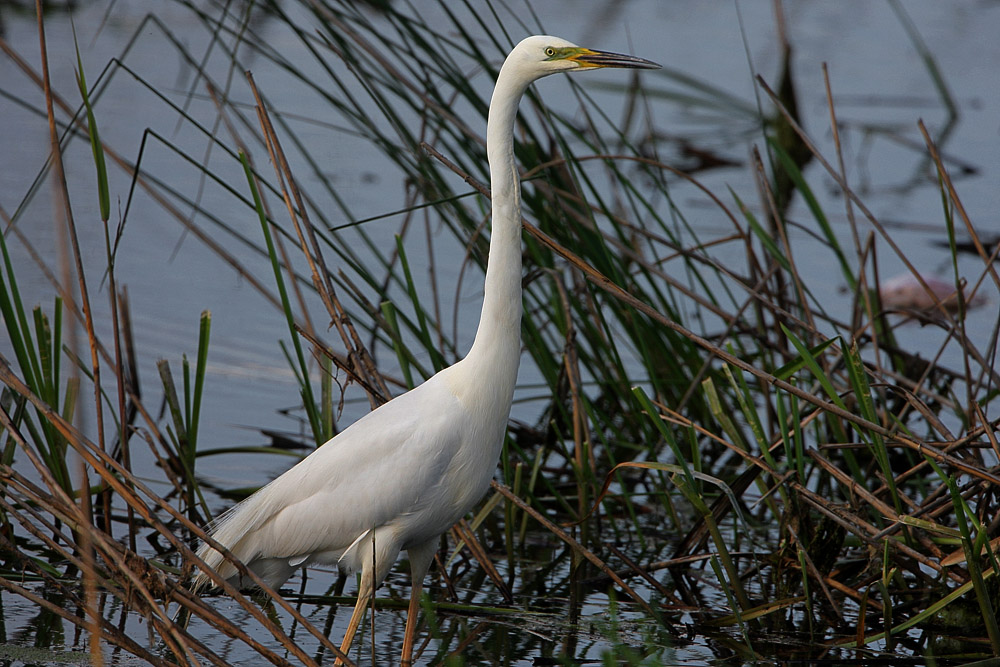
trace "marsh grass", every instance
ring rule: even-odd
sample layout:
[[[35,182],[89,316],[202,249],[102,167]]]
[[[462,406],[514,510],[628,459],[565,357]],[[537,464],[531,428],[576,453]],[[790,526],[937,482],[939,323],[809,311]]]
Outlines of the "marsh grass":
[[[918,273],[844,176],[843,158],[823,155],[800,128],[792,89],[759,85],[762,113],[704,82],[671,72],[602,89],[571,81],[574,103],[553,108],[531,93],[522,105],[516,156],[524,169],[524,362],[538,382],[519,391],[519,420],[511,426],[495,484],[480,508],[450,533],[425,610],[423,661],[508,663],[535,655],[567,663],[593,655],[631,663],[658,659],[683,642],[678,627],[686,622],[716,650],[753,663],[784,637],[803,638],[786,655],[802,659],[859,654],[999,656],[997,542],[996,330],[980,350],[965,330],[967,302],[980,293],[1000,298],[995,249],[982,245],[930,134],[921,124],[927,158],[940,189],[959,307],[896,313],[880,304],[875,245],[859,233],[860,219]],[[293,37],[312,63],[289,62],[259,34],[257,21],[179,1],[201,21],[214,49],[238,72],[247,50],[323,104],[325,119],[395,165],[405,205],[394,244],[380,244],[351,210],[282,98],[272,99],[248,77],[254,111],[222,93],[237,83],[216,80],[154,15],[138,30],[160,29],[197,74],[187,101],[203,88],[217,108],[219,133],[161,94],[169,112],[246,177],[240,184],[153,129],[133,163],[99,140],[100,92],[111,78],[130,73],[127,49],[88,90],[81,71],[82,113],[51,90],[53,135],[93,141],[94,152],[133,175],[132,182],[269,299],[288,326],[284,350],[299,383],[306,439],[318,445],[338,430],[334,374],[374,406],[459,357],[459,291],[437,277],[434,243],[462,250],[461,279],[475,285],[483,275],[488,235],[484,131],[488,89],[472,82],[491,79],[515,35],[538,30],[440,4],[451,24],[428,26],[411,7],[358,10],[350,3],[289,3],[254,9]],[[235,654],[278,664],[327,662],[339,637],[329,637],[344,581],[323,594],[266,591],[252,600],[217,580],[231,599],[196,595],[186,586],[208,510],[197,472],[201,389],[210,355],[207,315],[197,341],[194,375],[184,360],[181,392],[164,364],[170,419],[158,419],[138,392],[127,307],[116,310],[112,353],[84,321],[86,284],[75,245],[59,270],[80,280],[57,282],[54,311],[25,311],[4,239],[0,306],[17,365],[2,359],[2,588],[93,637],[92,660],[110,645],[154,664],[230,662],[233,650],[210,640],[218,632],[242,646]],[[711,191],[699,178],[728,159],[703,155],[683,171],[662,156],[673,147],[657,134],[657,105],[691,107],[758,132],[760,149],[746,166],[759,190],[758,204],[733,190]],[[255,217],[259,229],[240,229],[143,165],[147,149],[175,151],[196,175],[231,195],[234,218]],[[847,322],[813,294],[815,278],[789,238],[805,228],[834,256],[852,305]],[[813,191],[816,171],[840,186],[854,245],[845,244]],[[900,347],[894,333],[911,318],[941,331],[941,347],[928,359]],[[127,463],[128,450],[150,446],[173,493],[161,494]],[[678,194],[700,197],[729,228],[708,235]],[[982,265],[979,276],[962,276],[956,259],[958,229],[971,239]],[[78,429],[82,386],[94,391],[95,433]],[[131,617],[144,619],[154,640],[141,643],[121,629]],[[605,605],[608,619],[594,625],[581,615],[591,605]],[[249,268],[226,247],[244,246],[261,264]],[[426,266],[414,260],[421,232],[431,247]],[[959,371],[939,361],[945,349],[960,349]],[[375,609],[400,609],[389,584]],[[99,425],[106,412],[114,417],[118,446]],[[65,310],[85,340],[66,341]],[[604,114],[608,98],[622,106],[624,122]],[[116,238],[108,231],[108,273],[113,279]],[[811,219],[793,220],[788,211],[796,197]],[[959,649],[940,648],[938,635],[964,639]],[[940,90],[946,91],[930,54],[922,50]],[[543,642],[511,626],[518,624],[551,637]],[[331,344],[316,303],[340,340]],[[115,234],[127,233],[131,198]],[[126,304],[111,280],[112,304]]]

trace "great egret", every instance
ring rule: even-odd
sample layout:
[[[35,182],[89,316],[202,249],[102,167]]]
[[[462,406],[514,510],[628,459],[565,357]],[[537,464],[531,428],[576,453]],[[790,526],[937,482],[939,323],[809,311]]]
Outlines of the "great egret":
[[[338,565],[342,570],[362,572],[357,601],[341,647],[347,653],[371,595],[383,580],[402,549],[408,552],[413,580],[402,653],[402,664],[410,664],[422,583],[434,555],[439,536],[465,515],[484,494],[495,471],[509,416],[520,356],[521,284],[521,209],[519,181],[513,153],[513,129],[519,101],[530,83],[549,74],[603,68],[659,68],[657,64],[637,57],[587,49],[552,36],[530,36],[519,43],[506,58],[498,77],[488,113],[487,144],[492,193],[492,231],[480,324],[468,356],[361,418],[269,484],[225,513],[212,529],[211,536],[275,589],[298,568],[314,564]],[[206,543],[197,553],[208,567],[240,586],[237,569]],[[194,585],[204,585],[209,578],[200,571]]]

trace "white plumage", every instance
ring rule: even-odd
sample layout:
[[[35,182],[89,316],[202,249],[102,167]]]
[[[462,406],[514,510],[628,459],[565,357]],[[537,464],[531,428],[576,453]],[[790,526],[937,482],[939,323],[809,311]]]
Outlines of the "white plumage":
[[[484,404],[479,392],[461,392],[453,379],[462,372],[460,362],[363,417],[291,469],[222,516],[211,534],[274,588],[281,585],[298,567],[315,563],[337,564],[351,573],[370,561],[370,540],[358,539],[375,528],[377,545],[396,548],[387,560],[390,565],[400,549],[434,540],[458,520],[484,493],[496,465],[507,415],[494,407],[492,419],[473,420],[474,406]],[[200,556],[223,577],[236,580],[236,569],[211,548],[203,547]],[[468,446],[472,437],[485,444],[480,449]]]
[[[403,648],[403,663],[409,665],[421,583],[433,558],[439,536],[471,509],[486,491],[496,467],[507,424],[519,364],[521,304],[520,191],[513,151],[513,127],[520,99],[529,83],[551,73],[603,67],[659,67],[654,63],[637,58],[582,48],[552,36],[527,37],[512,50],[501,69],[490,105],[487,138],[492,194],[492,231],[481,321],[472,347],[466,357],[360,419],[275,480],[222,515],[210,534],[273,588],[278,588],[299,567],[321,563],[363,573],[358,599],[341,648],[347,652],[370,597],[386,575],[402,549],[409,552],[413,585]],[[222,577],[240,585],[237,569],[206,543],[197,555]],[[196,578],[196,587],[209,582],[203,571]]]

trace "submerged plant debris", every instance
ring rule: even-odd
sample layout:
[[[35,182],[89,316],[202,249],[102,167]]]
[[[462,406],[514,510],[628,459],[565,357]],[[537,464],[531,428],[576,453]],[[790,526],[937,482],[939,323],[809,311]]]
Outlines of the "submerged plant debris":
[[[523,102],[516,136],[525,210],[523,366],[514,414],[494,485],[477,510],[446,534],[429,579],[416,651],[420,664],[870,664],[963,664],[1000,656],[998,552],[1000,541],[997,342],[1000,244],[983,238],[961,199],[961,180],[976,172],[943,149],[955,121],[956,101],[901,2],[889,4],[928,72],[928,96],[943,119],[894,130],[839,120],[836,91],[807,123],[791,72],[796,50],[780,49],[783,75],[756,80],[757,104],[671,67],[616,86],[580,76],[561,97],[538,91]],[[0,360],[0,643],[10,644],[0,660],[108,664],[332,664],[353,603],[354,582],[322,570],[305,571],[278,594],[195,594],[189,586],[197,546],[211,517],[254,489],[227,482],[222,471],[249,456],[279,471],[361,414],[462,356],[486,261],[488,182],[484,135],[491,81],[507,49],[525,32],[560,31],[490,3],[412,5],[322,0],[234,5],[171,2],[197,30],[184,35],[154,12],[135,28],[135,40],[103,70],[79,58],[78,88],[46,90],[40,65],[5,46],[4,58],[35,76],[37,99],[24,102],[45,128],[51,99],[57,150],[37,179],[50,184],[61,234],[101,236],[100,271],[73,241],[46,271],[57,286],[37,308],[21,299],[32,237],[21,226],[37,187],[3,215],[0,311],[9,341]],[[179,256],[196,243],[267,305],[252,315],[286,325],[280,348],[299,390],[270,401],[289,406],[287,431],[246,420],[245,441],[215,446],[198,435],[213,416],[202,409],[213,371],[212,314],[189,328],[191,357],[160,362],[147,376],[137,342],[159,323],[136,319],[119,266],[134,227],[155,212],[184,231]],[[843,165],[844,136],[866,141],[877,133],[907,147],[918,167],[902,186],[935,192],[945,290],[925,283],[920,307],[895,302],[883,267],[901,264],[910,276],[927,272],[898,241],[899,226],[880,221]],[[395,659],[402,636],[409,581],[398,566],[381,590],[349,658],[363,665]],[[104,130],[122,112],[100,102],[115,84],[152,96],[170,119],[124,150]],[[172,87],[154,85],[133,51],[152,35],[165,41],[186,72]],[[65,186],[84,171],[62,167],[62,156],[94,140],[100,194],[85,204]],[[99,224],[78,214],[107,199],[108,172],[128,178]],[[351,179],[351,151],[377,154],[381,168]],[[89,320],[99,299],[111,309],[108,322]],[[668,116],[697,129],[681,136],[665,123]]]

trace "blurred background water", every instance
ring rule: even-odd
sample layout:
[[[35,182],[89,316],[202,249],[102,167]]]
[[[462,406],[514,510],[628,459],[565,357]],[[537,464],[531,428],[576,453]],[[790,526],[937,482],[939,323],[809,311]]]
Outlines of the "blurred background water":
[[[786,3],[784,9],[803,124],[830,160],[834,155],[821,65],[828,64],[850,181],[917,265],[930,272],[947,269],[941,200],[916,124],[923,119],[951,162],[964,205],[983,233],[996,228],[998,135],[1000,103],[995,71],[1000,60],[1000,5],[995,2],[905,2],[905,12],[933,57],[957,108],[953,118],[937,93],[929,72],[899,14],[886,2]],[[297,403],[297,387],[277,342],[286,336],[282,316],[215,254],[140,191],[130,211],[117,256],[117,279],[129,292],[145,390],[157,392],[153,362],[195,354],[199,313],[208,308],[214,315],[201,443],[208,447],[257,440],[252,428],[290,428],[277,409]],[[242,72],[209,46],[212,36],[193,8],[218,12],[213,4],[121,1],[77,3],[72,11],[52,11],[45,17],[53,88],[75,108],[80,100],[75,84],[74,26],[85,71],[92,85],[111,60],[118,57],[142,82],[119,70],[95,105],[102,138],[127,160],[136,161],[147,129],[219,167],[236,191],[246,194],[245,180],[234,162],[212,151],[151,88],[213,127],[218,124],[216,111],[173,39],[231,83],[230,96],[250,102]],[[532,7],[543,30],[603,48],[636,53],[731,93],[751,107],[757,105],[753,77],[758,74],[774,84],[781,62],[771,3],[662,3],[655,0],[583,5],[555,0]],[[50,267],[58,266],[50,180],[36,181],[46,163],[49,144],[41,90],[8,58],[0,59],[0,143],[4,148],[4,165],[0,172],[0,204]],[[404,190],[392,165],[316,111],[313,99],[282,88],[288,81],[270,62],[249,58],[243,63],[278,109],[311,122],[306,141],[322,142],[336,188],[359,220],[403,208]],[[741,126],[722,114],[713,119],[674,104],[656,108],[657,130],[738,164],[699,176],[712,191],[732,186],[745,202],[757,201],[746,162],[757,127],[749,120]],[[89,276],[99,332],[110,333],[104,266],[104,237],[98,216],[90,146],[82,139],[70,139],[66,151],[67,174],[85,258],[92,261]],[[244,209],[235,220],[229,195],[204,180],[157,140],[149,139],[141,167],[253,236],[255,221]],[[38,72],[37,26],[31,11],[2,6],[6,44]],[[18,242],[11,244],[25,303],[49,305],[52,287]],[[312,63],[282,24],[260,12],[258,29],[285,58],[306,67]],[[793,240],[818,276],[835,276],[834,258],[804,232]],[[470,341],[478,315],[478,285],[464,289],[460,341]],[[129,191],[129,175],[111,168],[113,211],[120,212]],[[835,184],[813,163],[827,189],[818,189],[827,212],[845,210]],[[253,462],[247,471],[227,461],[225,475],[242,474],[256,483],[274,473]],[[369,223],[366,230],[389,246],[398,230],[392,220]],[[819,281],[811,288],[830,291],[827,303],[849,302],[836,280]],[[568,94],[566,82],[547,80],[539,86],[548,101]],[[725,225],[717,211],[689,215],[703,229]],[[899,261],[883,251],[881,273],[888,277],[905,270]],[[996,311],[992,306],[977,314],[987,332]],[[653,73],[642,80],[653,90],[670,87]],[[913,326],[908,344],[919,352],[920,330]],[[833,218],[836,228],[849,239],[845,217]],[[487,91],[492,83],[479,73],[476,83]],[[458,265],[440,261],[438,271],[456,270]],[[349,420],[368,409],[347,407]],[[791,217],[808,218],[799,202]],[[244,248],[228,247],[238,257],[249,258]],[[409,256],[419,259],[420,247],[414,243]]]

